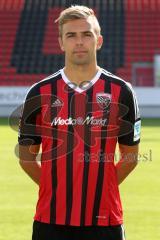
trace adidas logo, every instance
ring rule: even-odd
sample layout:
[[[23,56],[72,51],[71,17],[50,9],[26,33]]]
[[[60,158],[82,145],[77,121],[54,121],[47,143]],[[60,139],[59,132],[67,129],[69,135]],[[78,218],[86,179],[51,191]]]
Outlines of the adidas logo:
[[[63,102],[62,102],[58,99],[57,99],[52,103],[52,107],[56,107],[63,106]]]

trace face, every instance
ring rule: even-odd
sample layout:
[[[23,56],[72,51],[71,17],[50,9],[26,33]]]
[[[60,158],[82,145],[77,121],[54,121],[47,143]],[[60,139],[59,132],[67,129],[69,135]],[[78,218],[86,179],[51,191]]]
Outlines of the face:
[[[62,37],[58,39],[60,44],[61,49],[65,52],[65,59],[67,63],[70,63],[74,65],[85,65],[90,64],[95,61],[96,61],[96,51],[101,48],[103,40],[102,36],[101,35],[97,35],[94,28],[94,24],[93,20],[88,18],[89,19],[83,19],[73,20],[69,21],[63,25],[62,33]]]

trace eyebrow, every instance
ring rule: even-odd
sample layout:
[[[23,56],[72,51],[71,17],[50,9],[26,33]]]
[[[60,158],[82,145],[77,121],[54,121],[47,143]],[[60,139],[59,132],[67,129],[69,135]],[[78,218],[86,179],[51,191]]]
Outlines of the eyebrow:
[[[64,35],[76,34],[76,32],[68,32]],[[89,31],[83,31],[80,33],[92,33],[92,32],[88,30]]]

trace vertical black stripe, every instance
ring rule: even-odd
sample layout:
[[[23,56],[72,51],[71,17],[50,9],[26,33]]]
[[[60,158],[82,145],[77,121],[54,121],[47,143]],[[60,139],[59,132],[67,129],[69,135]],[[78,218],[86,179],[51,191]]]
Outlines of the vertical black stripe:
[[[89,163],[88,159],[86,162],[85,157],[84,158],[84,170],[83,175],[82,192],[82,198],[81,211],[81,215],[80,224],[82,227],[85,223],[85,213],[86,207],[87,193],[88,179],[89,167]],[[91,129],[90,131],[91,126],[89,125],[85,125],[84,134],[84,155],[85,156],[87,152],[87,156],[91,155],[90,154],[90,150],[91,134]],[[88,101],[86,104],[86,112],[85,117],[89,116],[90,118],[92,115],[92,101],[93,91],[93,87],[92,87],[87,91],[86,96],[87,98],[88,96]]]
[[[67,145],[66,168],[66,207],[66,219],[65,224],[68,225],[70,224],[71,214],[72,207],[73,193],[73,154],[74,136],[74,128],[72,125],[68,125]],[[75,114],[74,115],[75,107],[75,102],[74,91],[68,91],[68,118],[74,118]]]
[[[50,223],[55,223],[56,221],[56,198],[57,180],[57,125],[55,125],[54,127],[53,125],[52,134],[53,138],[52,147],[52,167],[51,173],[52,177],[52,196],[50,206]],[[50,107],[55,100],[56,100],[57,92],[57,80],[53,82],[51,86],[51,91],[52,95],[50,99],[51,100]],[[51,107],[51,122],[57,115],[57,108],[55,107]]]
[[[11,126],[16,126],[15,123],[15,118],[17,121],[17,112],[22,112],[19,114],[22,114],[20,121],[19,129],[20,131],[20,136],[18,137],[20,145],[21,144],[40,144],[41,142],[41,138],[40,134],[37,134],[37,123],[36,121],[41,108],[41,100],[39,88],[35,87],[33,89],[33,86],[27,94],[24,105],[18,108],[13,112],[11,117],[9,121],[10,121]]]
[[[107,133],[107,127],[105,126],[104,125],[101,129],[101,146],[100,153],[101,153],[99,157],[99,165],[97,181],[95,197],[93,210],[92,223],[93,225],[97,225],[98,219],[96,216],[98,216],[99,213],[100,203],[102,192],[103,183],[104,173],[104,163],[105,149]],[[104,92],[107,93],[111,93],[111,85],[110,81],[105,81]],[[105,110],[103,114],[103,119],[107,118],[108,120],[109,116],[109,115]]]

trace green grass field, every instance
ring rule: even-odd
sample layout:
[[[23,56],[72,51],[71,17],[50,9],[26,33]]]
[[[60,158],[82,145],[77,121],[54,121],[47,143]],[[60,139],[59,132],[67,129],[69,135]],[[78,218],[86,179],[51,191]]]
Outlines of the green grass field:
[[[142,121],[142,129],[140,149],[139,165],[136,169],[121,186],[120,188],[124,211],[125,228],[127,236],[127,240],[159,240],[160,238],[159,224],[160,216],[160,176],[159,178],[160,164],[159,158],[160,156],[160,119],[154,119],[152,120],[146,119]],[[0,236],[0,240],[27,240],[31,239],[32,223],[36,202],[37,200],[38,188],[22,170],[19,166],[18,161],[14,153],[15,146],[17,142],[17,132],[13,131],[8,125],[6,119],[0,119],[0,132],[1,136],[0,155]]]

